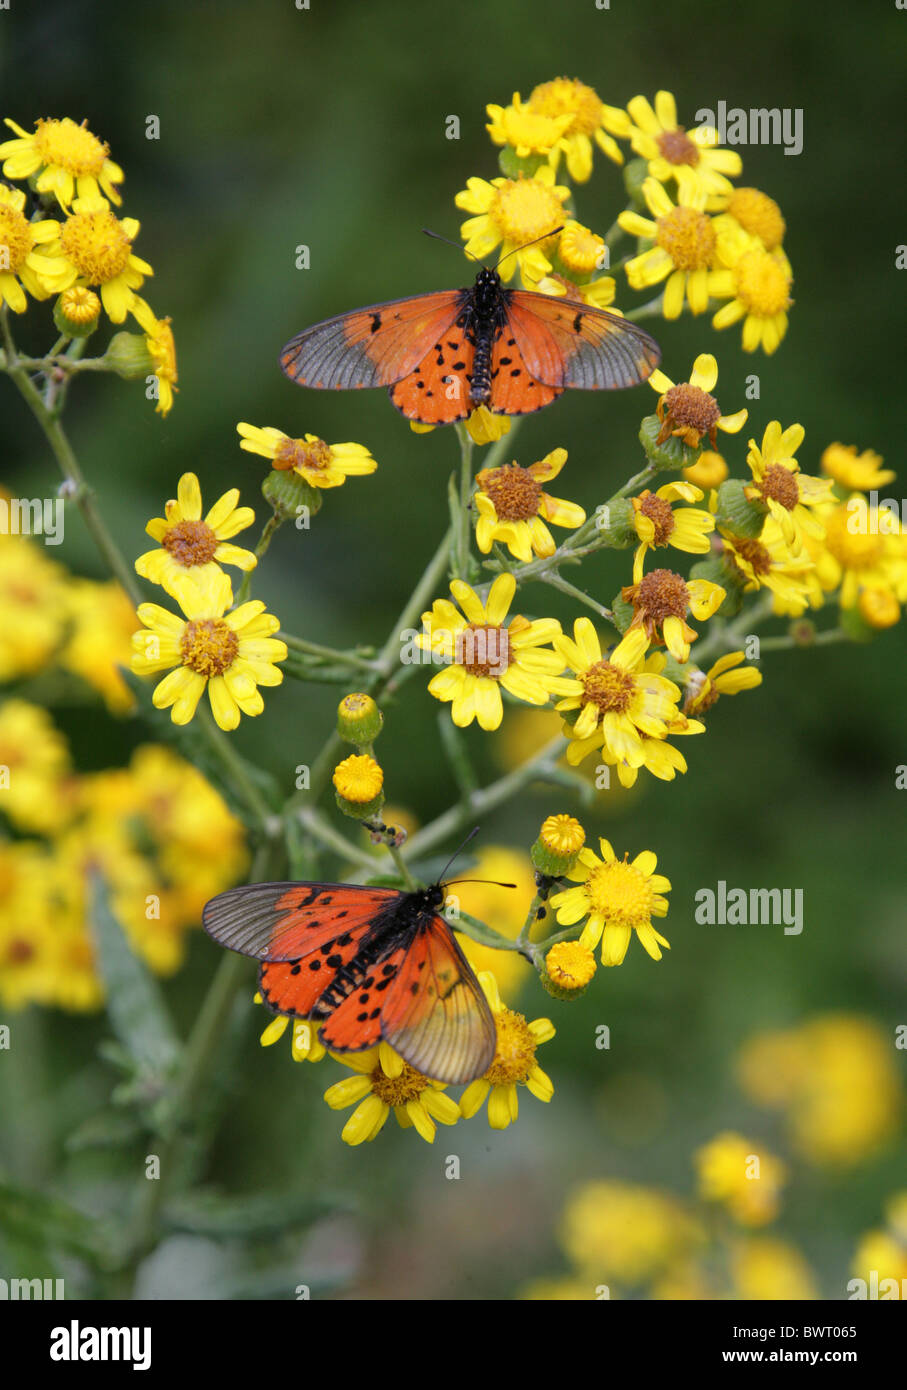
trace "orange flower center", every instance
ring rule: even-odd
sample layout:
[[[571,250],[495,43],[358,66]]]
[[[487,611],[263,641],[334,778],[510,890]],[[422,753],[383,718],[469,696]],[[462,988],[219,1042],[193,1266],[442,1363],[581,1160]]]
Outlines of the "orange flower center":
[[[662,442],[671,432],[679,435],[694,448],[704,435],[713,435],[721,413],[716,399],[701,388],[687,383],[681,383],[669,389],[659,403],[658,415],[664,419],[664,426],[658,439]]]
[[[230,668],[238,653],[239,640],[236,634],[223,619],[201,619],[187,622],[180,644],[182,663],[208,679],[221,675]]]
[[[687,165],[694,168],[699,162],[702,155],[699,148],[681,126],[671,131],[665,131],[658,135],[656,142],[663,157],[670,163],[676,165]]]
[[[505,628],[470,623],[464,630],[457,635],[455,646],[455,663],[464,667],[469,674],[479,677],[493,676],[497,680],[506,672],[512,662],[508,632]]]
[[[498,519],[505,521],[525,521],[537,515],[542,494],[541,486],[528,469],[514,464],[490,471],[480,479],[480,485],[493,502]]]
[[[408,1101],[417,1100],[429,1084],[425,1076],[404,1062],[402,1071],[399,1076],[391,1078],[386,1075],[379,1063],[370,1074],[370,1081],[373,1094],[391,1108],[405,1106]]]
[[[634,692],[634,682],[632,676],[607,660],[602,660],[590,667],[580,678],[583,688],[582,704],[594,703],[603,714],[610,712],[623,713],[628,709]]]
[[[32,959],[35,954],[34,945],[23,938],[15,937],[8,943],[5,954],[6,963],[10,965],[21,965]]]
[[[734,551],[750,565],[755,576],[761,576],[771,572],[771,554],[758,540],[735,538],[733,544]]]
[[[689,603],[689,590],[683,578],[678,574],[666,569],[656,569],[649,572],[640,582],[634,605],[635,609],[648,615],[657,625],[661,625],[668,616],[675,616],[681,618],[685,616]]]
[[[273,460],[273,468],[277,470],[287,470],[291,469],[321,471],[329,467],[331,460],[331,449],[322,439],[305,440],[287,438],[281,443]]]
[[[796,475],[789,469],[780,464],[773,464],[766,470],[761,483],[761,493],[764,500],[774,499],[787,510],[791,511],[798,505],[800,497]]]
[[[667,500],[659,498],[653,493],[648,491],[635,501],[638,511],[652,521],[655,528],[653,543],[656,547],[666,545],[676,525],[671,505]]]
[[[213,559],[219,542],[215,533],[204,521],[180,521],[169,528],[162,540],[161,544],[178,563],[187,568],[207,563]]]

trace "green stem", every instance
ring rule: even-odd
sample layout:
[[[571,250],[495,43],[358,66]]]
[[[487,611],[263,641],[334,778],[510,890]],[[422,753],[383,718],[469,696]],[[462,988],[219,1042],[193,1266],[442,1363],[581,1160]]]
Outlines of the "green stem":
[[[625,318],[631,321],[637,322],[643,319],[661,317],[663,310],[663,292],[659,295],[642,305],[626,313]]]
[[[0,312],[0,323],[6,354],[5,368],[38,422],[60,467],[64,480],[62,495],[73,498],[98,549],[111,573],[117,578],[135,607],[141,603],[142,596],[134,571],[120,551],[97,509],[92,491],[88,487],[73,449],[59,420],[48,407],[18,355],[9,326],[7,309],[5,304]]]
[[[469,580],[471,526],[472,522],[470,502],[473,486],[472,458],[473,452],[473,442],[465,426],[458,423],[457,432],[461,451],[459,492],[452,495],[452,524],[454,532],[451,560],[451,568],[457,578]]]
[[[292,650],[324,658],[339,664],[343,664],[372,673],[375,669],[375,662],[354,652],[339,650],[297,637],[280,630],[276,635]]]
[[[256,558],[260,559],[267,551],[274,535],[284,520],[275,513],[273,513],[264,526],[255,551]],[[244,574],[236,600],[237,605],[248,600],[251,586],[252,570],[248,570]]]
[[[544,582],[581,602],[607,621],[613,623],[614,617],[612,610],[596,601],[584,591],[567,581],[558,572],[544,575]]]
[[[259,831],[272,836],[278,832],[281,820],[269,807],[249,774],[245,763],[228,736],[217,726],[210,711],[205,705],[198,710],[198,726],[210,750],[220,763],[232,784],[238,789],[250,812],[255,826]]]

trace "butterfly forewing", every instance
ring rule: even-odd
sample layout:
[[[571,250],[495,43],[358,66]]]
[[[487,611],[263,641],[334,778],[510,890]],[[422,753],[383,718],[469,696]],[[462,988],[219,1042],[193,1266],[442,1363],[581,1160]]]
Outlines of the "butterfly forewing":
[[[276,882],[240,886],[221,893],[206,904],[202,919],[205,930],[221,944],[242,954],[270,961],[295,961],[355,928],[369,925],[377,914],[400,896],[395,890],[346,884],[295,882]]]
[[[376,305],[341,315],[316,324],[291,340],[282,350],[280,363],[287,376],[301,385],[322,389],[368,388],[393,385],[412,371],[455,320],[459,312],[463,291],[441,291]]]
[[[553,387],[594,390],[631,387],[645,381],[659,364],[660,352],[654,340],[643,330],[625,319],[579,302],[527,291],[512,291],[508,298],[507,318],[510,330],[530,372],[541,382]]]

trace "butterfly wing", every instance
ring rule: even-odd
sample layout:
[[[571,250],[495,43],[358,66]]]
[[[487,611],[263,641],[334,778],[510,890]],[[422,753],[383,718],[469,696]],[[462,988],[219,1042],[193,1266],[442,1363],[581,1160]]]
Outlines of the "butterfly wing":
[[[390,386],[410,374],[458,317],[466,291],[453,290],[424,294],[364,308],[322,321],[293,338],[283,349],[279,361],[285,374],[300,385],[321,389],[345,389]]]
[[[452,1084],[466,1083],[482,1075],[490,1066],[495,1054],[496,1030],[493,1016],[481,987],[447,923],[437,913],[425,916],[398,964],[381,1013],[382,1036],[415,1069],[436,1080]]]
[[[577,301],[526,291],[511,291],[507,303],[507,326],[527,370],[536,381],[548,387],[594,390],[631,387],[647,379],[660,362],[660,350],[656,342],[643,330],[627,320]]]
[[[434,340],[429,349],[412,371],[391,386],[389,393],[393,404],[408,419],[431,425],[447,424],[468,417],[472,408],[469,397],[474,356],[474,345],[463,326],[456,321]]]

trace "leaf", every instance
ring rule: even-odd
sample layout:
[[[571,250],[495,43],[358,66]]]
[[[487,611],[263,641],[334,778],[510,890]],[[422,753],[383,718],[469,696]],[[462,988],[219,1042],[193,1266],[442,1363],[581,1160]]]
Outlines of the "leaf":
[[[65,1249],[97,1263],[104,1253],[105,1245],[98,1223],[60,1199],[0,1181],[0,1227],[6,1233],[27,1244],[45,1243]]]
[[[85,1120],[74,1132],[67,1136],[64,1145],[67,1152],[79,1152],[83,1150],[110,1147],[122,1147],[130,1142],[143,1132],[141,1128],[134,1118],[119,1111],[103,1110]]]
[[[241,1197],[225,1197],[214,1191],[196,1190],[192,1193],[175,1198],[164,1205],[162,1218],[168,1230],[205,1236],[214,1239],[231,1239],[278,1236],[295,1227],[311,1225],[327,1216],[352,1210],[353,1204],[350,1198],[323,1191],[316,1193],[310,1191],[282,1194],[258,1194]]]
[[[100,971],[106,987],[108,1017],[116,1037],[129,1054],[137,1070],[160,1081],[173,1069],[180,1055],[181,1047],[157,983],[133,951],[110,908],[108,891],[103,878],[95,871],[90,874],[89,897],[89,917],[97,942]]]

